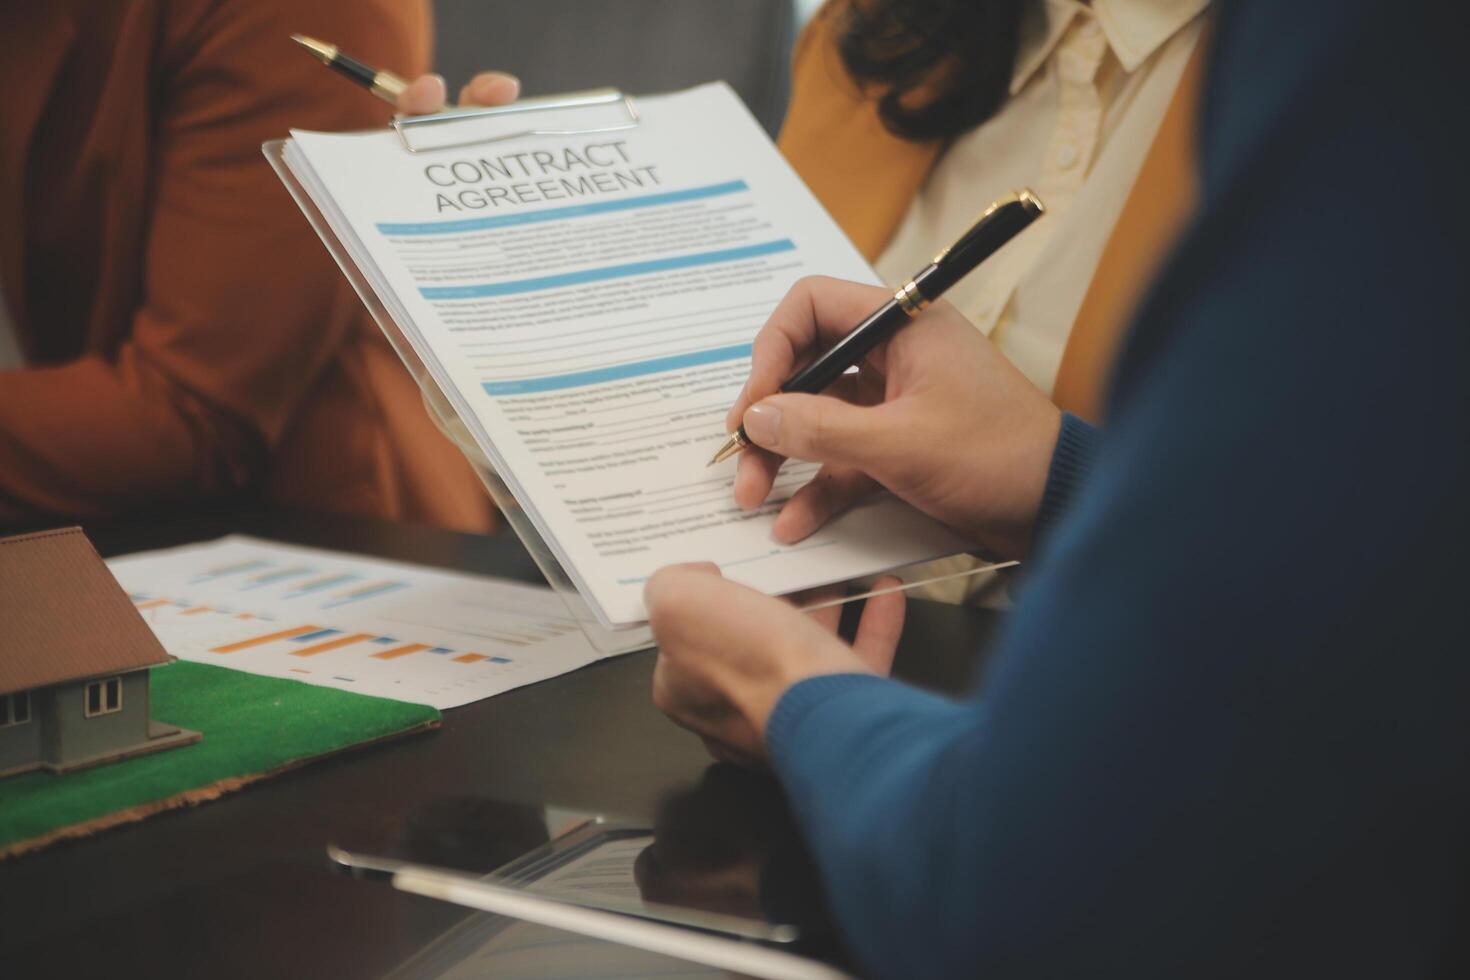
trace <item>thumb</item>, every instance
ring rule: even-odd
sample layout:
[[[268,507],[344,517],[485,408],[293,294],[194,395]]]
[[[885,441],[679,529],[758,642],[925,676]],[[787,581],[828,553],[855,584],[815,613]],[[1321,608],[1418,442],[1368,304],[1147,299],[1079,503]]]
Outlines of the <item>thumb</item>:
[[[446,82],[442,76],[435,74],[427,74],[416,79],[401,93],[397,96],[397,107],[400,112],[410,115],[421,115],[439,112],[444,108],[447,100]]]
[[[828,395],[782,394],[769,397],[747,409],[743,421],[746,434],[756,445],[782,456],[852,467],[872,475],[875,466],[881,468],[891,441],[884,425],[887,418],[881,407],[861,407]]]

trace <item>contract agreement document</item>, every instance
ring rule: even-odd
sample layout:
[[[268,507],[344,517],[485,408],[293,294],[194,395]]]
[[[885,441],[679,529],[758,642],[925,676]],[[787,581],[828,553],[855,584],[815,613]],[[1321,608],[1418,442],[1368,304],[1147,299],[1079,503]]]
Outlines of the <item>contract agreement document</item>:
[[[849,512],[798,545],[778,546],[769,530],[779,503],[816,473],[814,463],[788,462],[767,505],[744,513],[731,498],[735,460],[705,468],[725,436],[724,417],[747,377],[752,339],[794,280],[813,273],[877,283],[875,275],[726,85],[712,84],[681,93],[637,100],[637,124],[614,131],[530,135],[410,153],[396,131],[352,134],[293,132],[283,158],[434,381],[443,399],[430,392],[472,460],[484,456],[605,627],[624,628],[646,620],[641,588],[654,570],[674,562],[715,561],[727,576],[771,594],[785,594],[964,551],[966,543],[897,499],[880,498]],[[522,111],[513,120],[522,129],[536,127],[536,111]]]

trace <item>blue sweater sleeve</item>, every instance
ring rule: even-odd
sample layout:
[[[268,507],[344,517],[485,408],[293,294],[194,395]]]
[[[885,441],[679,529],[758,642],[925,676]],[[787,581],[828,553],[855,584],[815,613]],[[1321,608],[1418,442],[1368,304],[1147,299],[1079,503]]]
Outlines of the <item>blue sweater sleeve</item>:
[[[1433,976],[1462,967],[1470,794],[1470,611],[1463,551],[1470,538],[1470,309],[1467,187],[1450,131],[1425,94],[1452,91],[1458,75],[1446,25],[1433,30],[1428,4],[1401,10],[1373,0],[1284,4],[1236,3],[1221,16],[1208,96],[1202,213],[1148,301],[1118,366],[1107,434],[1080,497],[1067,504],[1064,442],[1054,468],[1055,522],[1030,565],[1029,580],[976,696],[958,703],[873,677],[829,676],[798,683],[779,702],[766,732],[772,762],[814,852],[841,928],[866,968],[879,976]],[[1382,51],[1414,50],[1389,66]]]
[[[1092,470],[1099,449],[1099,433],[1095,428],[1071,413],[1063,413],[1060,430],[1049,469],[1033,536],[1039,541],[1071,510]]]

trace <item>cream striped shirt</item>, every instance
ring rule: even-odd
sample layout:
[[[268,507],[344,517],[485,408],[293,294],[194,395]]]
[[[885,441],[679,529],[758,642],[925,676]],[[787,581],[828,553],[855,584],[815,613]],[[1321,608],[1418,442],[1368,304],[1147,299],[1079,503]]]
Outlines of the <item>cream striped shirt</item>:
[[[1028,7],[1009,99],[993,118],[956,140],[939,160],[876,266],[881,277],[895,287],[924,265],[940,247],[957,237],[992,200],[1023,186],[1036,191],[1049,212],[948,293],[947,298],[1043,391],[1050,393],[1076,316],[1104,249],[1198,41],[1209,0],[1043,0]],[[926,598],[1004,607],[1006,601],[999,577],[982,573],[930,585],[916,592]],[[936,577],[976,568],[974,559],[958,557],[930,564],[915,577]]]
[[[1112,229],[1147,154],[1199,36],[1207,0],[1046,0],[1028,7],[1009,100],[993,118],[958,139],[941,157],[875,268],[886,282],[897,286],[972,222],[990,201],[1022,186],[1035,190],[1049,213],[950,291],[948,298],[1041,389],[1050,393],[1072,325]]]

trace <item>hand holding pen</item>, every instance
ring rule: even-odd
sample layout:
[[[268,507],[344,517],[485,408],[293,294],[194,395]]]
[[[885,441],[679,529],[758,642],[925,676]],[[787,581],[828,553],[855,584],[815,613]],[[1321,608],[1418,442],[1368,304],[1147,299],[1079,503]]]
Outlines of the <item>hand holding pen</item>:
[[[990,205],[969,230],[931,260],[885,302],[850,329],[827,350],[780,385],[780,392],[816,394],[834,383],[846,370],[860,363],[867,353],[920,314],[926,307],[1029,226],[1046,211],[1043,205],[1030,190],[1022,190]],[[737,427],[710,460],[709,466],[723,461],[750,445],[743,426]]]
[[[852,327],[894,297],[888,289],[819,277],[800,280],[780,303],[754,341],[750,380],[726,419],[728,430],[743,424],[752,448],[740,455],[734,489],[737,503],[750,510],[763,504],[786,457],[821,462],[819,474],[784,504],[773,528],[777,540],[788,544],[807,537],[833,516],[882,487],[997,554],[1011,558],[1025,557],[1060,424],[1060,411],[948,302],[937,302],[876,345],[860,360],[858,374],[841,376],[821,395],[782,391],[783,382],[854,332]]]
[[[448,108],[446,83],[442,76],[428,73],[409,82],[390,71],[376,68],[359,61],[330,43],[301,35],[292,35],[291,39],[327,67],[366,89],[404,114],[419,115],[435,113]],[[501,72],[484,72],[477,75],[461,89],[459,106],[496,106],[514,102],[520,95],[520,82],[515,76]]]

